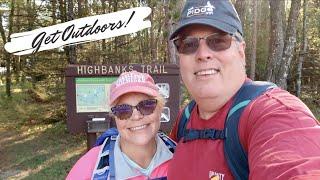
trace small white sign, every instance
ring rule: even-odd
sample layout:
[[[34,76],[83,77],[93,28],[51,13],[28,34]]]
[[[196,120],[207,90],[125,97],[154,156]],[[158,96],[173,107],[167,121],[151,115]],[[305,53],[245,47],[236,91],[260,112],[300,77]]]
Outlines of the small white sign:
[[[92,121],[105,121],[105,118],[92,118]]]
[[[161,112],[161,117],[160,122],[169,122],[170,120],[170,108],[168,107],[164,107],[162,113]]]
[[[169,98],[170,92],[170,87],[168,83],[158,83],[156,84],[159,89],[160,94],[165,98],[167,98],[165,99]]]

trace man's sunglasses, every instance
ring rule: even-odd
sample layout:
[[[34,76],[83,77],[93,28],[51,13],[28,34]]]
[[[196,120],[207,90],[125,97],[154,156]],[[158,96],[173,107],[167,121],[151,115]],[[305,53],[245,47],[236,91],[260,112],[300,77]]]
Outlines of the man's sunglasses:
[[[133,108],[135,108],[143,115],[148,115],[152,114],[155,109],[157,105],[157,100],[155,99],[148,99],[146,100],[140,101],[136,106],[132,106],[127,104],[123,104],[115,106],[111,108],[112,113],[121,120],[123,120],[127,119],[131,117],[133,112]]]
[[[181,54],[185,54],[187,55],[192,54],[196,52],[199,46],[201,38],[205,40],[206,44],[211,50],[216,51],[222,51],[227,49],[231,47],[232,37],[234,37],[239,41],[240,41],[238,36],[225,33],[214,33],[208,35],[204,37],[198,37],[188,36],[184,38],[176,37],[178,38],[173,39],[173,42],[176,47],[178,52]]]

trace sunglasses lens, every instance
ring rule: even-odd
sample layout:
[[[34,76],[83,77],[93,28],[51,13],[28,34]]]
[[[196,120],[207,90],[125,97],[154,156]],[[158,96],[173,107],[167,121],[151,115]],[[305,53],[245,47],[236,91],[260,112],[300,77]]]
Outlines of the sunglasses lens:
[[[157,100],[155,99],[147,99],[149,100],[144,100],[138,103],[140,104],[137,105],[137,109],[141,112],[140,113],[144,115],[148,115],[152,114],[155,109],[157,105]]]
[[[117,117],[122,120],[124,120],[130,118],[132,115],[134,106],[133,106],[126,104],[121,104],[123,105],[118,105],[111,108],[112,113]],[[149,100],[144,100],[138,103],[136,107],[137,110],[143,115],[148,115],[152,114],[155,109],[157,105],[157,100],[155,99],[147,99]]]
[[[220,51],[225,50],[229,48],[230,48],[231,44],[232,38],[231,36],[227,34],[225,35],[220,35],[215,34],[208,36],[206,39],[206,43],[211,50],[216,51]]]
[[[123,120],[123,119],[127,119],[131,117],[133,111],[131,106],[126,104],[121,104],[123,105],[119,105],[111,108],[112,113],[120,119]]]
[[[196,49],[197,51],[199,45],[199,41],[198,38],[190,37],[187,38],[182,40],[181,39],[181,44],[180,53],[186,54],[190,54],[196,52]]]
[[[233,37],[228,34],[217,34],[215,33],[204,38],[188,37],[184,39],[180,39],[180,38],[175,40],[174,43],[177,48],[178,52],[182,54],[192,54],[196,52],[199,46],[199,43],[200,39],[205,39],[206,41],[207,46],[212,50],[215,51],[220,51],[228,49],[231,45],[232,38]]]

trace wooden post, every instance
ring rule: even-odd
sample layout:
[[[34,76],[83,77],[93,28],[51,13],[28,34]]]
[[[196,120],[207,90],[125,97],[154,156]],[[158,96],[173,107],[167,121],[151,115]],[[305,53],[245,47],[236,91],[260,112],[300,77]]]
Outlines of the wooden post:
[[[87,121],[87,151],[89,151],[94,145],[96,141],[97,137],[97,133],[102,133],[106,131],[107,129],[111,127],[110,124],[110,120],[98,121],[94,121],[94,117],[93,120],[91,120]]]
[[[88,151],[93,147],[95,143],[97,138],[97,134],[95,133],[87,133],[87,151]]]

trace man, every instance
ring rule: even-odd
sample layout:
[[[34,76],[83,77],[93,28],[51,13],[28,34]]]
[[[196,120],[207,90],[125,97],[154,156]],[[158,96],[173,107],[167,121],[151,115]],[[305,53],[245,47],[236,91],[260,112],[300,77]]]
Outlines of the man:
[[[231,2],[227,0],[187,0],[176,30],[171,35],[169,39],[173,40],[179,54],[181,75],[186,87],[196,103],[190,114],[189,120],[186,125],[186,129],[200,130],[215,129],[224,133],[226,119],[236,95],[243,84],[252,81],[246,77],[245,66],[245,43],[242,37],[243,33],[240,20]],[[318,122],[310,111],[298,98],[279,88],[273,88],[266,91],[247,104],[240,116],[237,135],[244,150],[248,157],[247,163],[249,171],[247,177],[236,177],[240,179],[251,179],[255,180],[266,179],[320,179],[320,130]],[[210,138],[186,140],[186,136],[180,139],[168,172],[168,179],[172,180],[203,179],[218,179],[223,180],[236,179],[226,158],[224,143],[229,138],[222,135],[220,139],[210,139]],[[181,112],[171,133],[173,139],[178,140],[177,136],[181,119],[183,112]]]

